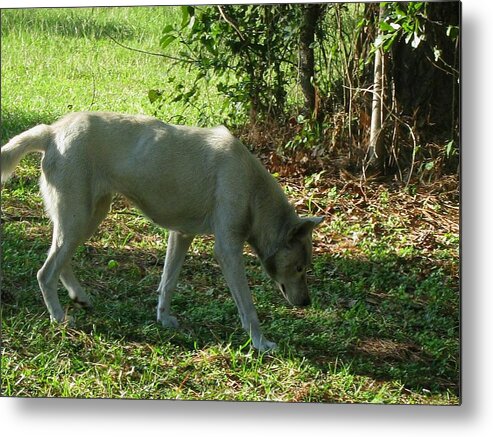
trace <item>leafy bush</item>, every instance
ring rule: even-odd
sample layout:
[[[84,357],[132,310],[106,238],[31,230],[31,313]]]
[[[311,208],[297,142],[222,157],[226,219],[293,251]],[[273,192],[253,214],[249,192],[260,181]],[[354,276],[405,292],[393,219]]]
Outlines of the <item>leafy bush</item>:
[[[181,6],[182,18],[179,26],[166,25],[161,40],[161,47],[165,49],[173,44],[180,43],[177,62],[188,65],[194,78],[191,84],[186,86],[183,81],[173,76],[169,77],[168,83],[173,85],[174,100],[182,102],[186,105],[194,105],[200,93],[212,86],[226,99],[223,108],[224,116],[234,124],[240,124],[249,118],[251,121],[267,117],[278,118],[286,114],[289,104],[287,91],[293,80],[297,64],[297,46],[300,33],[302,6],[288,4],[267,6],[251,5],[204,7]],[[161,92],[153,90],[151,100],[158,103],[165,95]]]

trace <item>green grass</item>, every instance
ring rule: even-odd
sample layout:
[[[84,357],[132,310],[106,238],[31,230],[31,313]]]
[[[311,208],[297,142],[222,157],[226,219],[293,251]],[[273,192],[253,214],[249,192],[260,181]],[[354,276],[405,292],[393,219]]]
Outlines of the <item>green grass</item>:
[[[438,218],[457,219],[449,200],[438,196],[411,194],[376,186],[367,188],[373,197],[361,208],[357,192],[343,185],[329,190],[312,178],[286,186],[291,198],[299,204],[300,211],[326,212],[328,218],[316,233],[314,264],[309,280],[314,305],[302,310],[288,307],[263,273],[257,261],[246,252],[247,272],[265,334],[280,345],[278,353],[261,355],[251,349],[247,335],[242,331],[237,311],[212,254],[212,239],[197,238],[186,261],[172,306],[182,326],[176,332],[163,329],[155,322],[156,293],[164,258],[166,234],[119,199],[96,235],[77,251],[74,262],[76,274],[93,297],[94,309],[88,312],[72,307],[64,290],[59,290],[62,303],[75,317],[75,327],[51,325],[35,278],[50,244],[50,227],[38,192],[39,158],[26,157],[2,191],[2,323],[1,392],[6,396],[114,397],[119,398],[257,400],[308,402],[435,404],[459,404],[459,340],[458,229]],[[71,110],[105,110],[152,114],[154,110],[147,98],[149,88],[162,88],[169,65],[161,58],[142,55],[122,49],[105,37],[106,32],[128,45],[157,52],[161,29],[169,20],[180,19],[180,13],[168,8],[107,8],[2,11],[2,141],[39,122],[49,122]],[[169,119],[182,114],[190,124],[198,121],[198,113],[185,113],[177,103],[162,109]]]

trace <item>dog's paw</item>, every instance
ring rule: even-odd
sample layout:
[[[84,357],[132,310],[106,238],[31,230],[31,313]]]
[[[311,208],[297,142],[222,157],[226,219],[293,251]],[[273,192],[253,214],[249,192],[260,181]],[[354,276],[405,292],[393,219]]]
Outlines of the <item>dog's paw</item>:
[[[72,329],[75,325],[75,320],[73,316],[67,314],[63,314],[63,316],[58,315],[57,317],[50,315],[50,321],[55,324],[66,326]]]
[[[91,301],[89,297],[87,296],[84,298],[79,297],[81,296],[77,296],[72,299],[72,300],[75,306],[75,307],[84,309],[88,310],[92,308],[93,306]]]
[[[162,325],[164,327],[170,329],[177,329],[179,326],[179,324],[176,317],[170,315],[164,316],[166,315],[161,314],[158,319],[158,320]]]
[[[255,349],[262,353],[267,352],[272,352],[276,350],[277,348],[277,344],[273,342],[269,341],[264,338],[261,338],[259,342],[254,342],[253,345]]]
[[[70,328],[74,328],[76,324],[74,316],[66,315],[64,319],[64,320],[63,324],[68,327]]]

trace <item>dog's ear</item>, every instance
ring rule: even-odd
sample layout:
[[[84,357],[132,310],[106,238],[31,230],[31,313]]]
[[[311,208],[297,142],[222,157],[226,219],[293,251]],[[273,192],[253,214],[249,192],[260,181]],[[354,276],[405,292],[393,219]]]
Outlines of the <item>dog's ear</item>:
[[[299,221],[288,233],[288,242],[298,239],[302,239],[309,235],[317,225],[318,225],[323,221],[323,217],[302,217]]]

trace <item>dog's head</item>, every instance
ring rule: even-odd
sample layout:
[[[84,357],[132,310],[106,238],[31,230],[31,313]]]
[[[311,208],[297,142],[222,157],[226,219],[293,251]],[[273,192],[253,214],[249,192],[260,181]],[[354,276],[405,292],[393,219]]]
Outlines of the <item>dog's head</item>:
[[[324,219],[317,217],[300,218],[300,220],[289,230],[287,237],[283,245],[272,255],[263,261],[264,267],[268,274],[275,282],[286,300],[291,304],[295,306],[306,306],[310,304],[310,297],[306,280],[306,272],[311,263],[312,251],[312,230]]]

